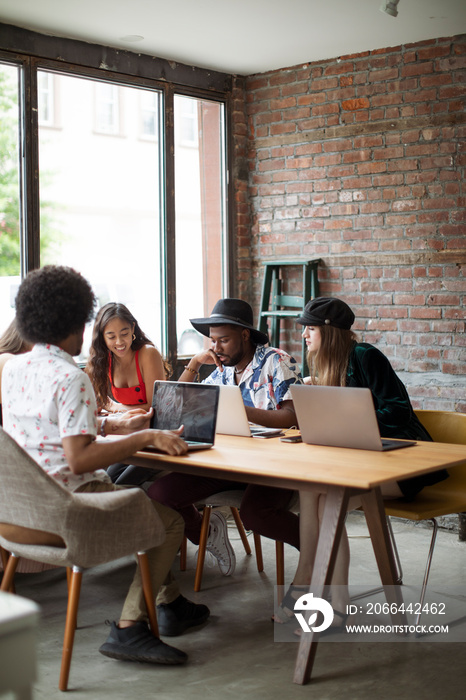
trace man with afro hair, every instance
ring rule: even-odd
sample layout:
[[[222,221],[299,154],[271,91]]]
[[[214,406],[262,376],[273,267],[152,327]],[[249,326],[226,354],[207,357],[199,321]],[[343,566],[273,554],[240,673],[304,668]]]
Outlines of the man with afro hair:
[[[85,325],[93,316],[95,299],[91,286],[79,272],[64,266],[46,266],[28,274],[20,286],[16,300],[16,322],[21,336],[34,346],[31,352],[11,359],[4,368],[2,389],[4,428],[35,461],[64,487],[73,491],[102,492],[121,488],[111,483],[105,468],[130,456],[144,447],[151,446],[171,455],[184,454],[187,448],[178,431],[160,431],[147,428],[151,413],[136,409],[120,416],[98,418],[96,401],[90,380],[72,358],[81,352]],[[148,552],[153,589],[157,596],[157,612],[160,634],[170,636],[179,634],[189,627],[203,623],[210,616],[206,605],[196,605],[181,596],[170,570],[183,536],[183,520],[176,512],[152,500],[167,535],[164,542]],[[138,567],[124,604],[119,623],[112,622],[110,633],[100,652],[113,658],[171,665],[185,663],[187,655],[152,635],[148,626],[140,572]],[[119,433],[125,436],[117,441],[95,440],[98,433],[104,437],[109,433]]]

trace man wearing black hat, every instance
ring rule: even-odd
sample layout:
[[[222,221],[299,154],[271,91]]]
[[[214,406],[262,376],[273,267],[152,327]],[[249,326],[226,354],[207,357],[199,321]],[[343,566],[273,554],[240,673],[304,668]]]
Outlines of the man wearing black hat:
[[[303,382],[298,365],[292,357],[279,349],[268,347],[268,335],[254,328],[252,307],[241,299],[227,298],[218,301],[209,317],[190,319],[193,327],[211,340],[211,348],[199,353],[190,360],[180,378],[181,381],[196,381],[201,365],[216,365],[204,383],[236,385],[240,387],[249,421],[266,427],[287,428],[297,424],[289,389],[290,385]],[[281,540],[299,548],[299,528],[297,516],[287,509],[294,492],[288,490],[243,484],[246,491],[241,506],[241,518],[246,528],[264,536]],[[240,487],[239,483],[172,473],[154,482],[147,492],[151,497],[180,512],[185,521],[185,534],[196,545],[199,541],[201,517],[193,504],[217,492]],[[212,515],[207,548],[217,559],[223,575],[232,575],[235,565],[235,555],[227,535],[226,520],[216,510]]]

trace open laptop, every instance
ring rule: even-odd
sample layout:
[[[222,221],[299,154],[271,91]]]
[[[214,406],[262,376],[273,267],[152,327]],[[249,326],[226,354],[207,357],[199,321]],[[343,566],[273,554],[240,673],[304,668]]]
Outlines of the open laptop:
[[[359,388],[305,385],[294,385],[290,387],[296,414],[303,442],[310,444],[381,451],[407,447],[415,445],[415,441],[400,440],[381,438],[371,393],[368,388]]]
[[[239,386],[233,385],[220,385],[219,401],[216,432],[222,434],[249,437],[272,437],[281,435],[283,432],[281,429],[271,428],[250,424],[248,420],[243,400]]]
[[[154,410],[154,414],[151,420],[151,428],[167,430],[174,430],[183,425],[184,429],[182,437],[187,442],[189,450],[207,449],[213,446],[215,438],[219,393],[219,386],[185,382],[158,381],[154,383],[152,406]]]

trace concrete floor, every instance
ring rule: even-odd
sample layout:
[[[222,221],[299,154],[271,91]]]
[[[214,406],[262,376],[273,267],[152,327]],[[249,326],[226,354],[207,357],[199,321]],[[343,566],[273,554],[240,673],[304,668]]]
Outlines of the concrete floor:
[[[275,545],[263,538],[265,572],[258,575],[254,556],[246,557],[232,525],[231,538],[237,554],[237,569],[233,577],[221,577],[216,564],[205,568],[203,590],[196,595],[192,591],[196,548],[188,547],[188,571],[177,574],[182,592],[192,599],[210,605],[212,616],[204,627],[166,641],[190,653],[188,665],[180,667],[161,667],[110,660],[97,652],[107,635],[106,619],[117,619],[134,565],[127,559],[85,573],[69,685],[73,698],[87,700],[141,698],[207,700],[211,698],[268,700],[282,698],[325,700],[347,698],[351,700],[380,699],[454,700],[466,697],[466,631],[463,626],[458,642],[417,641],[321,643],[318,649],[311,683],[303,687],[292,683],[297,643],[276,643],[270,618],[273,606],[275,567]],[[37,641],[39,676],[34,693],[35,700],[64,697],[57,689],[66,605],[66,583],[63,570],[52,570],[41,573],[16,575],[17,593],[34,600],[42,607]],[[433,600],[441,593],[461,599],[464,613],[466,598],[466,543],[459,542],[456,534],[441,531],[438,538],[429,588]],[[395,520],[394,529],[403,564],[405,590],[420,587],[431,531]],[[378,584],[378,575],[363,516],[355,512],[348,517],[351,553],[351,582],[353,586]],[[285,551],[287,584],[291,582],[298,554],[288,547]]]

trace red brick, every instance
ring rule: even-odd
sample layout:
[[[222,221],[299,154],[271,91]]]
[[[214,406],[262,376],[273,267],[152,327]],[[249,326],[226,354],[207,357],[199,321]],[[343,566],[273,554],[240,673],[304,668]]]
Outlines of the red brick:
[[[307,94],[298,96],[297,101],[297,106],[304,106],[312,104],[321,104],[326,101],[326,97],[324,93],[320,93],[314,94]]]
[[[294,83],[286,85],[281,88],[281,93],[284,98],[291,95],[300,95],[304,93],[308,92],[309,87],[307,82],[300,82],[298,83]]]
[[[376,70],[370,71],[368,78],[369,83],[373,82],[377,82],[397,79],[399,75],[398,68],[388,68],[390,69]]]
[[[368,98],[359,98],[357,99],[353,99],[343,100],[341,104],[342,109],[351,111],[369,108],[370,104]]]
[[[387,171],[387,164],[380,162],[374,163],[373,161],[368,163],[361,163],[357,165],[358,174],[362,175],[370,173],[373,174]]]
[[[345,86],[349,86],[353,84],[353,76],[341,76],[340,79],[340,86],[345,87]]]
[[[433,72],[433,65],[432,60],[428,62],[421,63],[417,63],[410,65],[401,67],[401,76],[404,77],[418,75],[425,75]]]
[[[270,100],[270,110],[280,110],[296,106],[296,97],[287,97],[282,99],[274,99]]]
[[[427,87],[437,86],[441,86],[449,84],[452,82],[452,77],[448,74],[433,74],[435,75],[423,76],[420,79],[420,86],[424,88]]]
[[[311,112],[312,116],[320,116],[330,114],[334,114],[339,112],[339,107],[337,103],[330,103],[319,106],[311,107]]]
[[[311,80],[310,87],[312,91],[323,91],[331,89],[338,87],[339,82],[338,78],[329,78],[315,79]]]
[[[324,70],[324,75],[328,76],[331,75],[336,75],[344,73],[349,73],[353,71],[354,67],[353,62],[347,62],[343,63],[342,62],[327,66]]]

